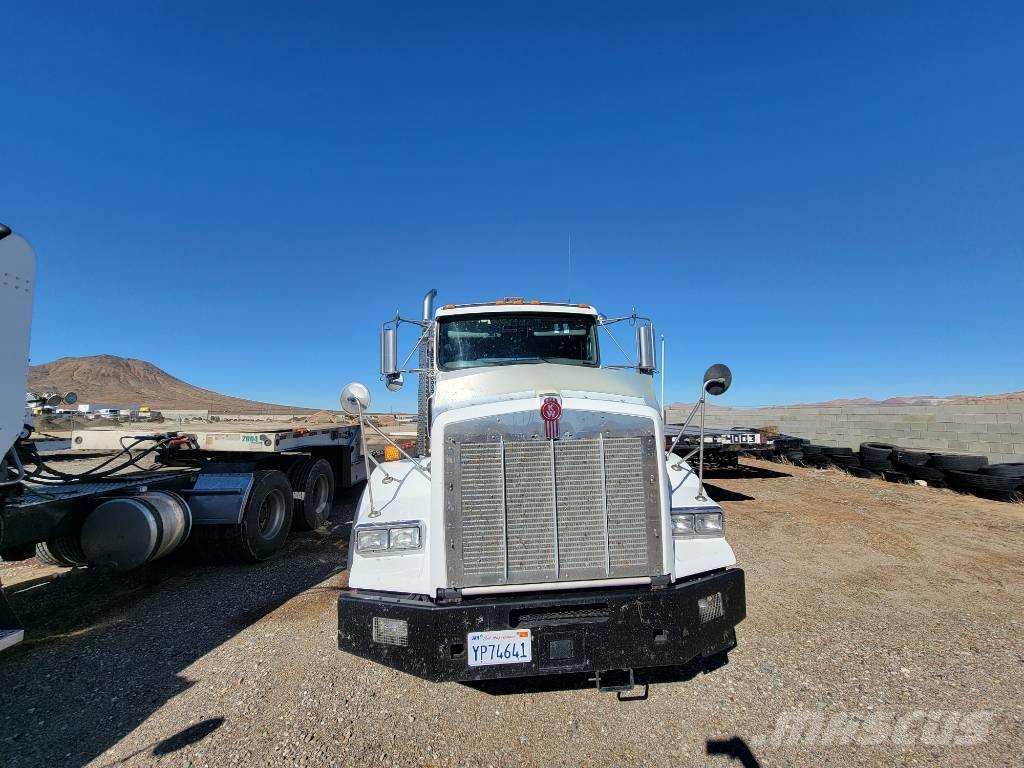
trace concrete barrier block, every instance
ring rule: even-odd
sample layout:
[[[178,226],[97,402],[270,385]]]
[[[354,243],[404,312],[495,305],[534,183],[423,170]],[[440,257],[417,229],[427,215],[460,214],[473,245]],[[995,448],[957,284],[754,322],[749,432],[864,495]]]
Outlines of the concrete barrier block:
[[[997,423],[1019,424],[1024,423],[1024,414],[1018,413],[1001,413],[997,415]]]

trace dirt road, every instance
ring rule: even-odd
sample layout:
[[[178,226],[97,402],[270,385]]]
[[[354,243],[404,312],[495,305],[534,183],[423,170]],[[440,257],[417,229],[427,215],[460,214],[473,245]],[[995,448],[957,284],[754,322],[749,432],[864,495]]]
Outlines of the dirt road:
[[[346,544],[353,497],[340,500],[330,532],[295,536],[284,555],[258,567],[194,565],[180,559],[154,564],[125,577],[63,571],[32,564],[0,564],[0,576],[30,629],[25,644],[0,656],[0,753],[6,766],[259,765],[689,765],[1005,765],[1018,761],[1024,730],[1020,691],[1024,690],[1024,506],[822,472],[751,462],[750,470],[710,481],[728,516],[729,538],[747,575],[748,614],[729,665],[705,677],[653,684],[647,701],[620,703],[573,680],[544,680],[538,689],[482,690],[456,684],[434,685],[336,651],[336,595],[345,582]]]

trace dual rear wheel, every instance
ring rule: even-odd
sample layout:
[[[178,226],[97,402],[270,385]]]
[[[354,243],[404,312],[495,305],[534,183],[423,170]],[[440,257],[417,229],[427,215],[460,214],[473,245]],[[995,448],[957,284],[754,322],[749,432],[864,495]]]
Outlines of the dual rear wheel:
[[[335,488],[333,471],[326,460],[310,457],[298,461],[291,466],[287,474],[277,470],[266,470],[255,473],[253,485],[239,524],[227,526],[199,526],[198,529],[215,529],[208,536],[221,535],[224,552],[230,559],[245,562],[263,561],[282,548],[290,530],[316,530],[327,522],[332,508]]]

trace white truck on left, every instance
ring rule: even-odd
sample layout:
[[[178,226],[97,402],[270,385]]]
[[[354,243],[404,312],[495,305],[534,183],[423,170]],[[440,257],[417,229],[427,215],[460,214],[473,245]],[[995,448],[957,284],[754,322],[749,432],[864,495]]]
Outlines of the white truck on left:
[[[239,561],[260,561],[281,550],[291,529],[314,529],[324,525],[331,511],[336,487],[348,487],[365,479],[360,427],[339,424],[226,426],[157,433],[153,425],[124,430],[84,430],[72,434],[71,449],[112,452],[103,462],[79,473],[65,468],[33,437],[32,407],[39,397],[26,397],[31,319],[35,277],[35,256],[26,239],[0,224],[0,469],[0,560],[37,558],[53,564],[127,570],[168,554],[190,539],[213,557]],[[0,650],[22,640],[23,630],[0,587]],[[142,471],[138,465],[144,456],[155,458],[162,471]]]

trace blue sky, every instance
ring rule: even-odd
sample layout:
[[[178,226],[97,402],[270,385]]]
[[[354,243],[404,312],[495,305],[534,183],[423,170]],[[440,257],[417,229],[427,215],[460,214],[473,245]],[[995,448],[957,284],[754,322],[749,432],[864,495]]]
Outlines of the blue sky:
[[[376,382],[378,325],[397,309],[414,316],[425,289],[438,287],[440,303],[518,296],[591,302],[610,315],[636,310],[652,316],[668,340],[668,400],[689,400],[707,363],[729,362],[736,382],[721,404],[748,405],[869,396],[998,392],[1024,389],[1022,287],[1024,247],[1024,5],[1017,3],[294,3],[6,4],[0,62],[0,220],[29,237],[39,263],[32,361],[103,352],[146,359],[197,385],[249,398],[331,407],[342,385],[356,378],[373,385],[376,409],[413,407],[414,386],[391,396]],[[574,250],[571,276],[565,252],[570,231]]]

